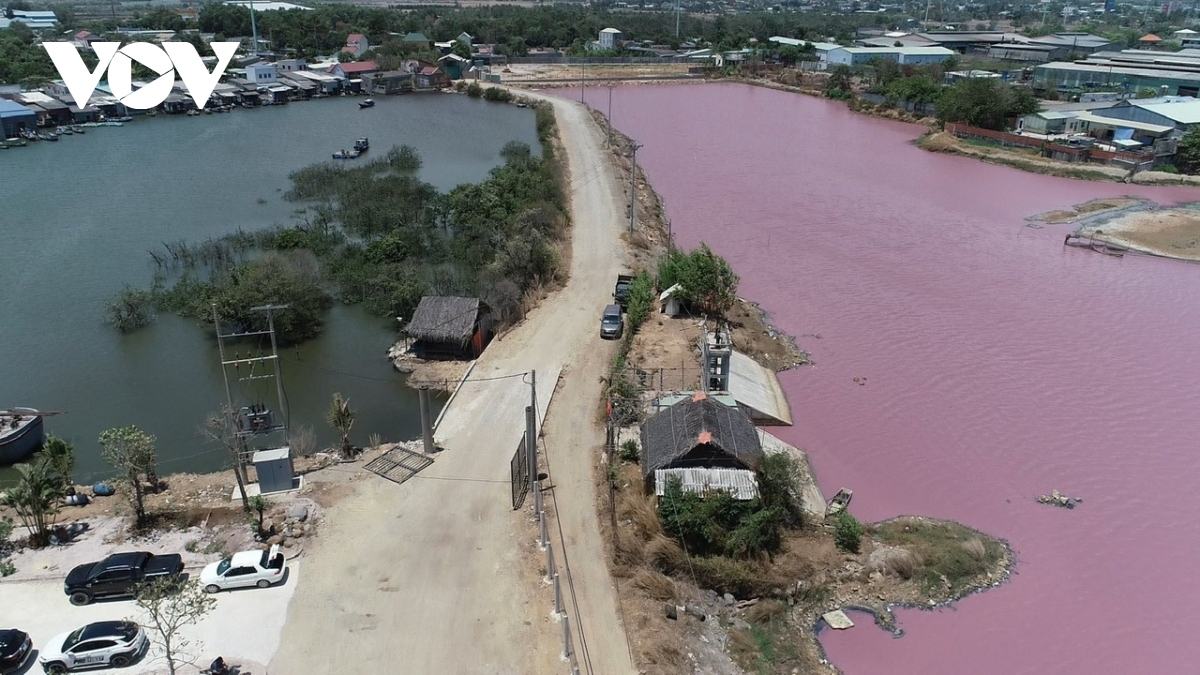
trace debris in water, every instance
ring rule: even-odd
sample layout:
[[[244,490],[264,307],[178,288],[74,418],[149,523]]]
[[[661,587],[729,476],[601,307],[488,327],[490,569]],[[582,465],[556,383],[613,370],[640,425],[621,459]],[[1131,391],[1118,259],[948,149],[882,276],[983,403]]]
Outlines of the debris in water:
[[[1082,503],[1082,498],[1077,497],[1073,498],[1062,494],[1057,490],[1053,490],[1051,494],[1039,496],[1036,500],[1041,503],[1069,509],[1073,509],[1077,503]]]
[[[822,615],[822,617],[831,628],[840,630],[850,628],[854,625],[850,618],[840,609]]]

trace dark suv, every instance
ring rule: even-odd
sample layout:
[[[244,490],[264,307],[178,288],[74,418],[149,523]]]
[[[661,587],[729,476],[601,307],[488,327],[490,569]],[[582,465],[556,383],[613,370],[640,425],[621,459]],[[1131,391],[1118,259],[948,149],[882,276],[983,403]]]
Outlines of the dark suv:
[[[28,634],[16,629],[0,629],[0,674],[6,675],[20,671],[33,651],[31,639]]]

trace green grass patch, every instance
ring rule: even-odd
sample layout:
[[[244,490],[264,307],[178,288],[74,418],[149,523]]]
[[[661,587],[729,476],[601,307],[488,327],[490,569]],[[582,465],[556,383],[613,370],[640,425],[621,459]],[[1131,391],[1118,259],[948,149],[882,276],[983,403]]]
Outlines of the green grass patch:
[[[874,525],[872,535],[883,543],[908,549],[917,559],[912,578],[918,582],[927,594],[940,596],[956,596],[972,588],[990,571],[995,569],[1006,553],[1000,541],[955,523],[938,523],[919,520],[901,519]]]

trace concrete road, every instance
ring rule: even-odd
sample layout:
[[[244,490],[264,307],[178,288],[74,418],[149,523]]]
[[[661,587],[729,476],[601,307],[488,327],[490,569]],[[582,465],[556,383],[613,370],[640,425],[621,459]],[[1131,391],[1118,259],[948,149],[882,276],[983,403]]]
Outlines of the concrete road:
[[[181,634],[192,644],[186,650],[203,668],[219,654],[232,664],[241,664],[243,672],[262,675],[279,645],[281,628],[300,578],[300,562],[290,560],[288,575],[284,583],[268,589],[247,589],[217,593],[216,608],[199,623],[184,629]],[[139,609],[129,600],[100,601],[81,607],[72,606],[63,592],[61,580],[0,583],[0,628],[14,627],[31,634],[35,649],[39,649],[55,636],[97,621],[132,619],[142,623]],[[145,658],[125,669],[100,671],[133,675],[168,672],[161,648],[154,644]],[[30,662],[26,672],[42,673],[35,660]],[[195,673],[199,668],[187,668],[180,673]],[[156,640],[154,633],[146,628],[152,643]]]
[[[552,404],[564,427],[588,427],[595,418],[598,380],[616,346],[598,340],[599,319],[624,256],[619,240],[624,202],[602,150],[602,137],[586,111],[574,103],[553,99],[571,170],[573,223],[571,272],[568,284],[530,313],[524,323],[488,347],[444,416],[436,434],[443,451],[432,466],[400,486],[370,475],[363,486],[328,512],[323,531],[305,561],[310,581],[300,588],[284,628],[283,644],[270,669],[276,675],[364,672],[496,674],[562,673],[560,626],[547,618],[550,610],[538,578],[539,560],[518,537],[529,531],[529,508],[514,513],[510,505],[509,462],[522,434],[531,388],[520,374],[536,369],[539,407],[543,416],[560,371],[567,380]],[[632,672],[597,528],[590,475],[595,434],[589,431],[587,443],[574,448],[567,436],[555,434],[552,462],[555,482],[566,480],[572,495],[559,488],[559,503],[582,621],[569,603],[572,621],[584,625],[596,674]]]

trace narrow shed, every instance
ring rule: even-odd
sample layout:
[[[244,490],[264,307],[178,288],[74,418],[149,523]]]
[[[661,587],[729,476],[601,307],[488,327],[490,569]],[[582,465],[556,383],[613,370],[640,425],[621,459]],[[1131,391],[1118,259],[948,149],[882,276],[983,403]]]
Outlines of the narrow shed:
[[[475,358],[482,352],[492,337],[490,311],[486,304],[475,298],[440,296],[425,296],[421,300],[412,318],[402,331],[412,340],[411,349],[418,358]]]

